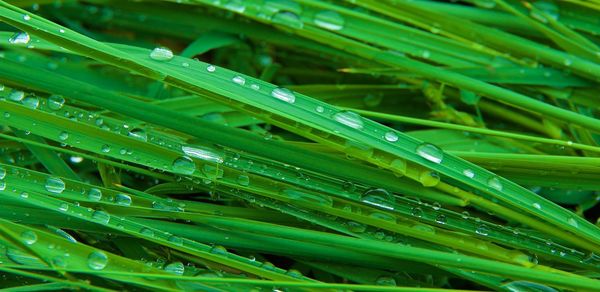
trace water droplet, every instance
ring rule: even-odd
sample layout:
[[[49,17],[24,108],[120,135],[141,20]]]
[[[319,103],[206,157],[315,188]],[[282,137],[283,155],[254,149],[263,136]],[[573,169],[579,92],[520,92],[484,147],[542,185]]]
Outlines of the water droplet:
[[[503,188],[503,186],[499,178],[497,177],[490,177],[487,182],[488,186],[499,191],[501,191]]]
[[[368,204],[391,210],[395,209],[392,204],[394,203],[394,198],[387,190],[380,188],[373,188],[375,189],[370,189],[363,193],[361,197],[361,201]]]
[[[377,279],[375,284],[377,285],[384,286],[397,286],[396,280],[392,277],[388,276],[382,276],[378,278]]]
[[[69,137],[69,136],[68,132],[64,131],[61,131],[58,136],[59,140],[64,141],[68,139]]]
[[[111,148],[111,146],[107,144],[105,144],[101,147],[101,151],[104,153],[106,153],[110,152]]]
[[[23,17],[24,20],[27,21],[31,20],[31,16],[27,14],[26,13]]]
[[[100,201],[102,198],[102,193],[100,189],[94,188],[90,188],[87,193],[87,198],[91,201]]]
[[[25,244],[30,245],[35,244],[33,243],[37,242],[38,238],[37,234],[35,232],[28,230],[27,231],[23,231],[20,235],[21,239]]]
[[[115,201],[118,205],[122,205],[127,206],[131,205],[132,201],[131,197],[129,195],[121,193],[118,193],[115,197]]]
[[[41,266],[42,264],[40,260],[36,257],[30,255],[17,249],[12,249],[14,248],[7,247],[6,250],[6,257],[10,259],[12,261],[18,264],[36,266]]]
[[[173,235],[171,235],[167,240],[172,243],[176,245],[183,245],[183,239],[180,237]]]
[[[8,98],[8,99],[14,101],[18,102],[22,101],[25,96],[25,93],[22,91],[17,90],[13,90],[9,93]]]
[[[5,168],[1,166],[0,167],[0,179],[4,179],[6,176],[7,172]]]
[[[361,233],[367,230],[367,226],[364,224],[353,221],[349,221],[347,222],[348,230],[355,233]]]
[[[324,107],[319,105],[320,106],[317,106],[315,110],[317,111],[315,112],[322,113],[324,112]]]
[[[40,103],[39,98],[38,98],[35,96],[27,96],[20,102],[24,105],[32,109],[36,109],[38,108]]]
[[[423,215],[423,210],[421,208],[417,207],[413,207],[411,210],[411,214],[416,217],[422,217]]]
[[[244,85],[246,81],[244,77],[238,75],[238,76],[233,77],[232,80],[235,83],[239,85]]]
[[[442,150],[436,146],[432,144],[426,143],[421,143],[416,149],[416,153],[427,160],[439,164],[443,160],[444,154]]]
[[[537,209],[542,209],[542,207],[539,203],[535,202],[537,203],[533,203],[532,206]]]
[[[332,30],[340,30],[344,27],[345,19],[338,12],[329,10],[325,10],[319,12],[315,14],[314,19],[314,23],[318,26],[325,29]]]
[[[65,189],[65,184],[63,180],[57,177],[48,177],[46,180],[45,185],[45,189],[50,192],[59,194],[63,192]]]
[[[242,174],[240,174],[237,178],[237,183],[243,186],[248,186],[250,184],[250,180],[249,176]]]
[[[261,87],[257,84],[253,84],[249,87],[251,87],[251,89],[256,90],[258,91],[260,88]]]
[[[68,210],[69,206],[67,203],[60,203],[59,208],[58,206],[58,210],[64,212]]]
[[[24,32],[20,32],[16,33],[9,38],[9,43],[14,44],[18,44],[25,45],[29,43],[30,41],[30,36],[28,33]]]
[[[394,142],[398,141],[399,138],[395,131],[389,131],[384,134],[385,141],[386,139],[389,142]]]
[[[135,129],[131,129],[128,133],[128,136],[137,139],[144,141],[147,141],[147,135],[145,130],[140,128],[133,128]]]
[[[150,58],[157,61],[168,61],[172,59],[174,55],[173,56],[173,52],[169,49],[164,47],[157,47],[152,50],[150,54]]]
[[[420,173],[419,177],[419,181],[423,186],[428,187],[432,187],[437,185],[440,181],[440,177],[438,173],[434,171],[426,170]]]
[[[227,255],[228,253],[227,249],[222,246],[218,245],[215,245],[215,246],[211,248],[210,252],[214,254],[223,255]]]
[[[578,223],[576,219],[573,217],[569,217],[567,220],[567,222],[568,224],[577,228],[578,227]]]
[[[480,235],[487,236],[489,234],[489,230],[487,226],[485,225],[479,225],[475,231],[475,232]]]
[[[143,235],[150,237],[153,237],[155,233],[154,232],[153,230],[145,227],[144,227],[140,229],[140,233]]]
[[[283,11],[276,13],[271,19],[273,23],[276,23],[284,25],[290,27],[299,29],[303,27],[303,22],[301,18],[296,13],[289,11]]]
[[[349,111],[341,111],[337,113],[336,113],[332,116],[334,120],[349,127],[360,130],[361,129],[363,129],[364,125],[362,118],[359,114]]]
[[[276,87],[271,93],[271,97],[272,96],[280,100],[293,104],[295,101],[296,96],[295,95],[291,90],[284,88],[280,87]]]
[[[164,270],[169,273],[177,275],[183,275],[185,270],[185,267],[183,263],[181,262],[174,262],[164,267]]]
[[[4,181],[0,181],[0,191],[3,190],[7,189],[6,188],[6,182]]]
[[[469,169],[465,169],[464,171],[463,169],[463,174],[469,178],[474,178],[475,176],[475,174],[473,170]]]
[[[214,73],[216,71],[216,67],[213,65],[208,65],[206,68],[207,71],[212,73],[213,71]]]
[[[106,254],[102,252],[98,251],[94,251],[88,255],[87,262],[88,267],[94,270],[101,270],[105,268],[107,266],[108,262],[108,258]]]
[[[107,212],[100,210],[95,210],[92,214],[92,219],[102,224],[108,224],[109,220],[110,220],[110,216]]]
[[[441,214],[440,214],[436,217],[435,221],[440,224],[446,224],[446,222],[447,220],[445,215]]]
[[[224,159],[224,155],[215,151],[212,149],[200,146],[183,145],[181,148],[184,153],[189,156],[216,163],[223,163]]]
[[[555,289],[541,284],[527,281],[512,281],[507,283],[500,286],[503,290],[511,292],[559,292]]]
[[[193,174],[196,169],[196,165],[193,160],[189,157],[185,156],[181,156],[183,157],[179,157],[173,161],[172,166],[172,170],[177,173],[182,174],[188,175]]]

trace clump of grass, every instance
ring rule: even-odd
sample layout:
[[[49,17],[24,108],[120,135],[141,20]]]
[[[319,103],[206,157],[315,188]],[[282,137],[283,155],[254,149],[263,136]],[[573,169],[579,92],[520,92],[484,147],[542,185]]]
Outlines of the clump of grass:
[[[426,291],[453,290],[547,291],[600,291],[600,230],[596,225],[600,172],[598,103],[599,3],[578,1],[378,1],[254,0],[123,1],[96,0],[92,1],[0,1],[0,123],[0,259],[1,287],[11,291],[55,290],[242,291],[286,290]]]

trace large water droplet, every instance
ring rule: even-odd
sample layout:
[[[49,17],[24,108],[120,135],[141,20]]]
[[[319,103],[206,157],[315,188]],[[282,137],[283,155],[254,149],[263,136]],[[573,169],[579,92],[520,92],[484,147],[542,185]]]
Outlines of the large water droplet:
[[[157,47],[152,50],[150,54],[150,58],[157,61],[168,61],[172,59],[174,55],[173,56],[173,52],[169,49],[164,47]]]
[[[216,163],[223,163],[224,159],[224,155],[215,151],[212,149],[199,146],[183,145],[181,148],[184,153],[189,156]]]
[[[294,103],[296,98],[294,93],[290,90],[285,88],[280,87],[273,89],[273,90],[270,95],[280,100],[284,101],[288,103]]]
[[[8,99],[14,101],[19,102],[23,100],[25,96],[25,93],[22,91],[17,90],[13,90],[9,93],[8,98]]]
[[[30,245],[35,244],[33,243],[37,242],[38,238],[37,234],[35,232],[28,230],[27,231],[23,231],[20,235],[21,239],[25,244]]]
[[[29,43],[30,41],[30,37],[28,33],[24,32],[18,32],[14,34],[9,38],[9,42],[12,44],[18,44],[25,45]]]
[[[108,262],[108,258],[106,254],[102,252],[98,251],[94,251],[88,255],[87,262],[88,267],[94,270],[101,270],[105,268],[107,266]]]
[[[102,193],[100,189],[94,188],[88,189],[87,196],[90,201],[100,201],[102,198]]]
[[[10,259],[12,261],[18,264],[35,266],[39,266],[43,265],[41,261],[36,257],[30,255],[17,249],[16,249],[8,247],[6,249],[6,257]]]
[[[38,97],[34,96],[26,96],[21,102],[23,105],[29,108],[33,109],[37,109],[39,106],[40,102]]]
[[[174,262],[164,267],[164,270],[169,273],[177,275],[183,275],[185,270],[185,267],[183,263],[181,262]]]
[[[95,210],[92,214],[92,219],[102,224],[108,224],[109,220],[110,220],[110,216],[107,212],[100,210]]]
[[[436,146],[432,144],[428,143],[421,143],[416,149],[416,153],[427,160],[439,164],[443,160],[444,154],[442,150]]]
[[[140,128],[134,128],[128,132],[128,136],[137,139],[144,141],[147,141],[147,135],[145,130]]]
[[[129,195],[121,193],[118,193],[115,197],[115,202],[119,205],[127,206],[131,205],[132,201],[131,197]]]
[[[173,161],[172,166],[173,171],[177,173],[182,174],[188,175],[193,174],[196,169],[196,165],[193,160],[189,157],[185,156],[181,156],[183,157],[179,157]]]
[[[394,197],[386,190],[381,188],[373,188],[375,189],[370,189],[365,192],[361,197],[361,201],[368,204],[391,210],[393,210]]]
[[[333,117],[334,120],[349,127],[356,129],[363,129],[364,125],[362,118],[359,114],[353,112],[347,111],[341,111],[339,112],[334,114]]]
[[[283,11],[276,13],[272,18],[272,22],[275,23],[281,24],[286,26],[299,29],[303,27],[303,22],[301,18],[296,13],[289,11]]]
[[[65,188],[65,184],[63,180],[57,177],[48,177],[46,180],[45,185],[45,189],[50,192],[59,194],[63,192]]]
[[[507,283],[500,286],[503,290],[513,292],[559,292],[555,289],[541,284],[527,281],[513,281],[508,283]]]
[[[384,136],[385,140],[389,142],[394,142],[398,141],[399,138],[395,131],[389,131],[384,134]]]
[[[69,136],[68,132],[64,131],[61,131],[58,136],[59,140],[64,141],[66,141],[69,137]]]
[[[336,11],[325,10],[317,13],[314,17],[314,23],[318,26],[330,30],[340,30],[344,27],[345,21],[343,17]]]
[[[487,182],[488,186],[499,191],[501,191],[503,188],[503,186],[499,178],[497,177],[490,177]]]
[[[218,245],[216,245],[212,248],[211,248],[210,252],[214,254],[223,255],[227,255],[228,253],[227,249],[225,247]]]

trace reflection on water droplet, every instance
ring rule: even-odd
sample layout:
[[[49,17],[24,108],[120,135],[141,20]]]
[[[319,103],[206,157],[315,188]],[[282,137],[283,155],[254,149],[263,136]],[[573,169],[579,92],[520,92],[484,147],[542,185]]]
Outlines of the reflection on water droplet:
[[[25,96],[25,93],[22,91],[17,90],[13,90],[9,93],[8,98],[8,99],[14,101],[18,102],[22,101]]]
[[[389,131],[384,134],[385,141],[386,139],[389,142],[394,142],[398,141],[399,138],[395,131]]]
[[[436,146],[432,144],[426,143],[421,143],[416,149],[416,153],[427,160],[438,164],[443,160],[444,154],[442,150]]]
[[[511,292],[559,292],[555,289],[541,284],[527,281],[513,281],[507,283],[500,286],[503,290]]]
[[[388,276],[382,276],[378,278],[377,278],[375,283],[376,285],[385,286],[397,286],[396,280],[392,277]]]
[[[92,214],[92,219],[102,224],[108,224],[108,223],[110,219],[110,215],[107,213],[103,211],[99,210],[95,210]]]
[[[147,135],[145,130],[140,128],[134,128],[128,132],[128,136],[137,139],[144,141],[147,141]]]
[[[177,275],[183,275],[185,270],[184,264],[181,262],[174,262],[164,267],[164,270],[169,273]]]
[[[115,197],[115,202],[119,205],[127,206],[131,205],[132,201],[131,197],[129,195],[121,193],[118,193]]]
[[[60,139],[58,140],[64,141],[68,139],[69,137],[69,136],[68,132],[64,131],[62,131],[61,133],[60,131],[58,138]]]
[[[94,270],[101,270],[105,268],[107,266],[108,262],[108,258],[106,254],[102,252],[98,251],[94,251],[88,255],[87,262],[88,267]]]
[[[463,169],[463,174],[469,178],[471,178],[475,177],[475,174],[473,170],[469,169],[465,169],[464,171]]]
[[[244,77],[240,76],[234,76],[232,79],[233,82],[239,85],[244,85],[246,81]]]
[[[344,19],[338,12],[329,10],[325,10],[317,13],[314,18],[314,23],[318,26],[330,30],[340,30],[344,27],[345,21]]]
[[[92,188],[88,190],[87,194],[87,198],[92,201],[100,201],[102,198],[102,192],[100,189],[94,188]]]
[[[212,149],[200,146],[182,145],[181,149],[186,155],[208,161],[216,163],[223,163],[224,159],[224,155],[215,151]]]
[[[499,178],[497,177],[490,177],[487,182],[488,186],[494,189],[501,191],[503,188],[503,186]]]
[[[486,236],[489,234],[489,230],[487,226],[483,225],[481,225],[474,231],[478,234]]]

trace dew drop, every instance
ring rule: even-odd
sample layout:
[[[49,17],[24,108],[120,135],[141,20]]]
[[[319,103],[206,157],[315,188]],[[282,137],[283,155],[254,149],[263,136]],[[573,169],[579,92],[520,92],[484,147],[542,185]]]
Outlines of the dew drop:
[[[65,184],[63,180],[57,177],[48,177],[46,180],[45,185],[44,185],[46,190],[52,193],[60,194],[61,193],[65,190]]]
[[[181,156],[174,160],[172,164],[172,170],[176,173],[188,175],[193,174],[196,169],[196,165],[194,162],[190,157],[186,156]]]
[[[147,141],[147,135],[145,130],[140,128],[134,128],[128,132],[128,136],[139,140],[146,141]]]
[[[142,229],[141,227],[140,233],[145,236],[152,237],[153,237],[155,233],[154,232],[153,230],[145,227],[143,227]]]
[[[473,170],[469,169],[465,169],[464,171],[463,169],[463,173],[466,177],[470,178],[474,178],[475,176],[475,174]]]
[[[244,77],[238,75],[238,76],[233,77],[232,80],[235,83],[239,85],[244,85],[246,81]]]
[[[37,242],[38,238],[37,234],[35,232],[28,230],[27,231],[23,231],[20,235],[21,239],[25,244],[30,245],[35,244],[33,243]]]
[[[111,148],[110,145],[106,144],[105,144],[101,147],[101,151],[104,153],[106,153],[110,152]]]
[[[578,227],[578,223],[576,219],[574,217],[570,217],[567,219],[567,223],[572,226],[577,228]]]
[[[293,104],[295,101],[296,97],[294,93],[290,90],[285,88],[280,87],[276,87],[278,88],[273,89],[270,95],[280,100]]]
[[[242,174],[240,174],[237,178],[237,183],[243,186],[248,186],[250,184],[250,180],[249,176]]]
[[[5,168],[1,166],[0,167],[0,179],[4,179],[6,176],[7,172]]]
[[[416,153],[427,160],[439,164],[443,160],[444,154],[442,150],[436,146],[432,144],[428,143],[421,143],[416,149]]]
[[[185,267],[183,263],[181,262],[174,262],[164,267],[164,270],[169,273],[177,275],[183,275],[185,270]]]
[[[88,267],[94,270],[101,270],[105,268],[107,266],[108,262],[108,258],[106,254],[102,252],[98,251],[94,251],[88,255],[87,262]]]
[[[212,73],[213,71],[214,73],[216,71],[216,67],[213,65],[208,65],[206,68],[207,71]]]
[[[119,193],[115,196],[115,200],[116,204],[120,205],[127,206],[131,205],[132,201],[131,197],[129,195],[121,193]]]
[[[30,41],[30,36],[28,33],[24,32],[17,32],[9,38],[9,43],[14,44],[18,44],[25,45],[29,43]]]
[[[323,113],[324,111],[324,107],[319,105],[319,106],[316,107],[315,111],[319,113]]]
[[[299,29],[303,27],[304,24],[301,18],[296,13],[289,11],[281,11],[277,13],[271,19],[273,23],[276,23],[281,24],[290,27]]]
[[[23,100],[25,96],[25,93],[22,91],[17,90],[13,90],[9,93],[8,98],[8,99],[14,101],[19,102]]]
[[[100,189],[94,188],[90,188],[87,193],[87,198],[91,201],[100,201],[102,198],[102,193]]]
[[[150,54],[150,58],[157,61],[168,61],[172,59],[174,55],[173,56],[173,52],[169,49],[164,47],[157,47],[152,50]]]
[[[364,123],[361,116],[359,114],[349,111],[341,111],[336,113],[332,116],[334,120],[342,124],[352,128],[360,130],[364,128]]]
[[[515,292],[533,291],[538,292],[559,292],[555,289],[542,284],[526,281],[513,281],[507,283],[500,286],[504,291]]]
[[[375,283],[376,285],[385,286],[395,286],[397,285],[396,281],[393,277],[387,276],[382,276],[378,278],[377,278]]]
[[[212,149],[199,146],[183,145],[181,148],[184,153],[189,156],[216,163],[223,163],[224,159],[224,155],[212,150]]]
[[[489,234],[489,230],[487,226],[483,225],[481,225],[476,228],[475,232],[480,235],[487,236]]]
[[[39,98],[38,98],[35,96],[27,96],[20,102],[27,107],[32,109],[36,109],[38,108],[40,103]]]
[[[176,245],[183,245],[183,239],[180,237],[173,235],[171,235],[167,240],[172,243]]]
[[[345,21],[343,17],[338,12],[329,10],[325,10],[317,13],[314,17],[314,23],[318,26],[325,29],[332,30],[340,30],[344,27]]]
[[[251,87],[251,89],[258,91],[260,88],[261,87],[257,84],[253,84],[249,87]]]
[[[61,133],[60,131],[58,138],[62,141],[66,141],[69,137],[69,136],[68,132],[64,131],[62,131]]]
[[[487,184],[490,187],[499,191],[501,191],[503,188],[503,186],[499,178],[497,177],[492,177],[488,179]]]
[[[31,16],[27,14],[26,13],[23,17],[24,20],[27,21],[31,20]]]
[[[537,203],[533,203],[532,206],[537,209],[542,209],[542,207],[539,203],[535,202]]]
[[[210,252],[214,254],[223,255],[227,255],[228,252],[227,249],[222,246],[218,245],[215,245],[215,246],[211,248]]]
[[[384,134],[384,136],[385,140],[389,142],[394,142],[398,141],[399,138],[395,131],[389,131]]]
[[[108,224],[109,220],[110,220],[110,216],[107,212],[99,210],[95,210],[92,214],[92,219],[102,224]]]

